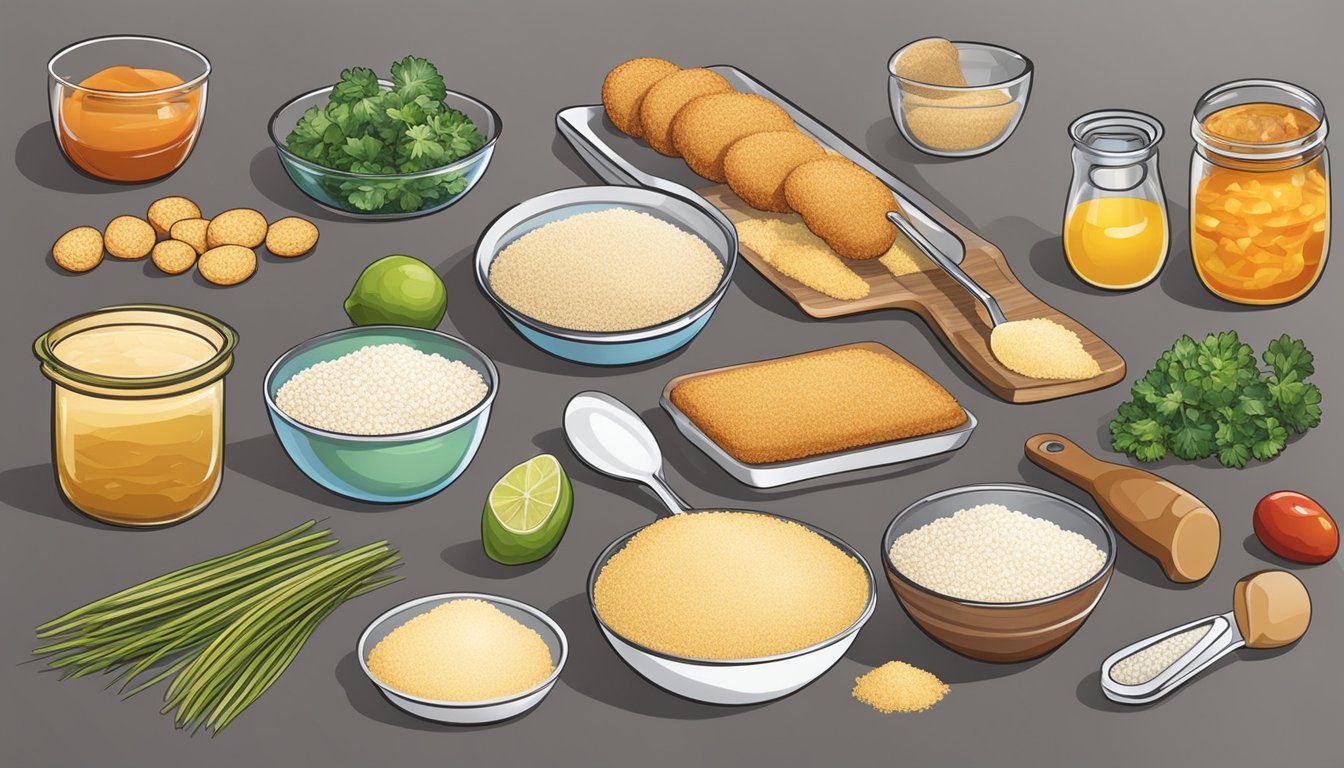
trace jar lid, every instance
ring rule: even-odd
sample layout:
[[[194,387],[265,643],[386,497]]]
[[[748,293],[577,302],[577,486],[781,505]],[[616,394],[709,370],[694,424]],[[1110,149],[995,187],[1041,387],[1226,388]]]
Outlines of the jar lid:
[[[1076,148],[1085,154],[1096,164],[1108,166],[1128,166],[1144,161],[1155,152],[1158,143],[1164,135],[1164,129],[1160,121],[1150,115],[1130,110],[1101,110],[1082,115],[1070,125],[1069,134]]]

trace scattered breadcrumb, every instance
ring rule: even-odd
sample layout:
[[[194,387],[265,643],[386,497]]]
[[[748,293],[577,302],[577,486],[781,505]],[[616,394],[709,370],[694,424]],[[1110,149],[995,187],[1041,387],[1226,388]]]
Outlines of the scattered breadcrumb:
[[[1021,375],[1038,379],[1082,380],[1101,374],[1100,365],[1085,349],[1076,333],[1049,318],[1035,318],[1030,320],[1013,321],[995,326],[991,332],[990,345],[992,353],[1007,368]]]
[[[946,696],[950,688],[933,674],[901,661],[890,661],[855,679],[852,694],[854,698],[885,714],[921,712],[931,708]]]
[[[870,291],[869,284],[807,227],[797,215],[759,215],[736,224],[741,244],[758,255],[782,273],[819,292],[839,300],[853,300],[866,297]],[[879,257],[880,263],[896,277],[936,268],[934,264],[903,236],[899,235],[888,252]]]

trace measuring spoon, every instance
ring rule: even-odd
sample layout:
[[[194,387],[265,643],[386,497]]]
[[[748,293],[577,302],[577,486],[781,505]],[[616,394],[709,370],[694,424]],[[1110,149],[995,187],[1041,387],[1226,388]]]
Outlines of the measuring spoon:
[[[661,451],[656,439],[639,415],[615,397],[599,391],[585,391],[574,396],[567,405],[564,414],[564,426],[566,438],[573,452],[586,464],[595,470],[612,477],[637,482],[651,489],[673,515],[693,509],[666,482],[663,476],[663,461]]]
[[[1107,698],[1118,703],[1135,705],[1150,703],[1166,696],[1224,656],[1243,646],[1258,649],[1272,649],[1289,645],[1302,637],[1310,625],[1311,601],[1305,586],[1293,574],[1280,570],[1267,570],[1251,574],[1238,581],[1235,588],[1233,612],[1207,617],[1170,629],[1120,649],[1102,663],[1100,676],[1101,686]],[[1117,664],[1174,636],[1206,625],[1210,627],[1197,642],[1149,680],[1132,684],[1121,683],[1114,676]]]

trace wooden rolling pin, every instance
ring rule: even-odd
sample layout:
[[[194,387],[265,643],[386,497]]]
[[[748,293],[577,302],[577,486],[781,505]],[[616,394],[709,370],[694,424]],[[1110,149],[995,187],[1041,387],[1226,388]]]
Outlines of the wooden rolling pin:
[[[1091,495],[1118,533],[1137,548],[1157,560],[1171,581],[1185,583],[1201,581],[1211,572],[1219,554],[1220,530],[1218,519],[1208,507],[1191,493],[1152,473],[1129,466],[1106,462],[1095,458],[1065,437],[1049,433],[1036,435],[1026,440],[1025,453],[1032,462],[1086,491]]]

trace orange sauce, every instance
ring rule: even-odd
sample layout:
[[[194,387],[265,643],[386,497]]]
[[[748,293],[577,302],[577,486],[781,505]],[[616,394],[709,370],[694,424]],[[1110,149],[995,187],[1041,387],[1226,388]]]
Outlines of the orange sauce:
[[[1325,256],[1329,223],[1329,190],[1323,158],[1318,157],[1302,165],[1266,170],[1214,166],[1197,182],[1192,215],[1192,251],[1199,276],[1210,289],[1227,299],[1252,304],[1276,304],[1294,300],[1312,287],[1320,274]],[[1204,130],[1215,137],[1246,144],[1272,144],[1301,139],[1317,129],[1320,122],[1306,112],[1286,105],[1254,103],[1227,108],[1208,116],[1203,123]]]
[[[184,84],[181,78],[167,71],[118,65],[103,69],[79,82],[82,87],[113,93],[94,93],[72,89],[62,100],[58,133],[63,150],[76,165],[92,175],[115,181],[145,181],[163,176],[178,168],[190,152],[198,127],[200,89],[151,95],[137,95]]]

